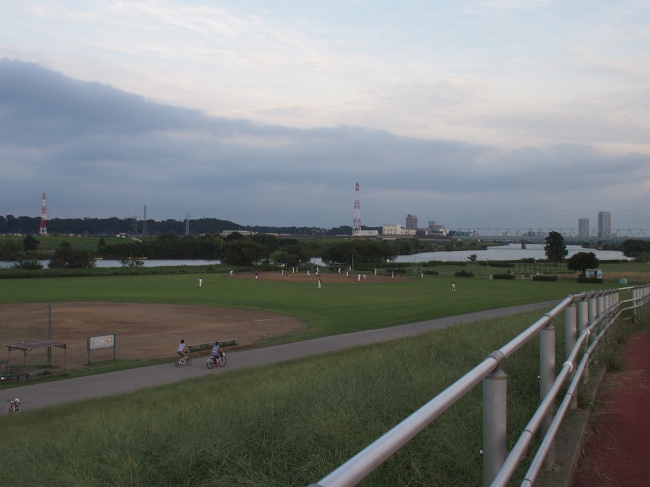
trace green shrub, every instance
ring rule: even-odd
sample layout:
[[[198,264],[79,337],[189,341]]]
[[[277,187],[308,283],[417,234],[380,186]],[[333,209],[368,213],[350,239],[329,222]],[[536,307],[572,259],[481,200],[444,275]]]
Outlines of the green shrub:
[[[513,274],[507,273],[509,274],[495,274],[492,276],[494,280],[495,279],[502,279],[513,280],[517,277]]]
[[[531,278],[535,281],[542,281],[555,282],[558,280],[558,276],[555,275],[551,276],[540,275],[536,275]]]
[[[456,272],[454,275],[458,277],[474,277],[474,273],[469,271],[461,270],[463,271]]]
[[[604,283],[603,282],[603,279],[599,278],[588,278],[584,276],[580,276],[577,280],[578,283],[600,284]]]

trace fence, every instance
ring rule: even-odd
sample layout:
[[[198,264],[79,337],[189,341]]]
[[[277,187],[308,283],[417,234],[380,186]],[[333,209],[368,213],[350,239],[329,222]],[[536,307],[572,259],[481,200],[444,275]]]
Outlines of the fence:
[[[610,328],[624,311],[631,311],[633,319],[637,320],[644,307],[650,303],[650,285],[639,286],[570,295],[549,312],[501,348],[493,352],[483,361],[407,418],[339,467],[310,487],[348,487],[356,485],[479,383],[483,381],[483,486],[499,487],[507,485],[516,469],[524,458],[534,435],[541,429],[542,439],[521,485],[526,486],[533,485],[543,465],[552,466],[554,462],[554,440],[566,412],[577,405],[577,389],[589,366],[589,359]],[[506,453],[506,428],[507,376],[501,369],[501,364],[517,350],[538,334],[540,344],[540,405],[510,452]],[[555,329],[551,321],[563,312],[565,321],[565,355],[563,365],[556,377]],[[568,381],[568,386],[561,403],[555,412],[556,399]],[[630,299],[620,300],[621,293],[629,293]]]

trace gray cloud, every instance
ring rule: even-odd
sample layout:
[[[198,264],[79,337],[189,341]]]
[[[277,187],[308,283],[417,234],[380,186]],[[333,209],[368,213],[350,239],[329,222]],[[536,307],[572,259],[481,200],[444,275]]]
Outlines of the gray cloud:
[[[351,223],[355,180],[362,183],[362,219],[365,224],[402,223],[407,213],[419,214],[422,222],[431,217],[451,228],[497,226],[575,227],[579,217],[595,217],[598,210],[610,210],[631,228],[650,228],[649,218],[644,214],[649,202],[650,158],[647,154],[605,155],[588,146],[564,144],[544,148],[524,147],[503,154],[494,147],[450,140],[416,139],[353,126],[305,129],[255,124],[249,121],[208,116],[202,112],[161,104],[101,83],[80,82],[35,64],[2,58],[0,64],[0,165],[4,176],[0,185],[0,214],[38,216],[41,192],[47,192],[52,216],[63,217],[134,215],[147,203],[150,218],[183,218],[187,210],[194,217],[216,217],[253,225],[309,225],[331,227]]]

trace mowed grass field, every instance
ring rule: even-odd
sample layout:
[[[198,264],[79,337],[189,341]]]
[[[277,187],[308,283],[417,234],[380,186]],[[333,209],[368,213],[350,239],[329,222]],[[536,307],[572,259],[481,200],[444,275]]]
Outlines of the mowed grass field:
[[[256,282],[250,273],[246,279],[231,279],[223,274],[204,274],[146,275],[67,278],[0,279],[0,303],[48,303],[82,301],[168,303],[219,306],[267,311],[297,317],[309,326],[306,330],[287,337],[272,339],[272,343],[300,340],[362,330],[379,328],[483,310],[563,298],[567,295],[593,289],[619,287],[617,280],[611,280],[599,285],[578,284],[575,279],[561,279],[556,282],[540,282],[529,280],[488,280],[483,267],[483,276],[471,278],[454,277],[453,273],[470,267],[440,266],[442,275],[374,283],[370,281],[361,282],[329,283],[326,274],[322,274],[323,288],[316,290],[316,278],[311,282],[283,282],[260,280]],[[198,278],[203,277],[203,287],[198,289]],[[451,292],[452,281],[456,283],[456,292]],[[633,267],[629,264],[624,266],[624,270],[631,271]]]

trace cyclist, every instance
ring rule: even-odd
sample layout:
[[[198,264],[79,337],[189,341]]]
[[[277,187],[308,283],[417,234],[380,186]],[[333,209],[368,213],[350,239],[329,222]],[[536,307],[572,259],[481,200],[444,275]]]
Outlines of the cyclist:
[[[181,359],[182,360],[184,360],[187,355],[189,351],[189,350],[184,341],[184,339],[182,339],[177,349],[177,352]]]
[[[222,352],[218,341],[215,341],[215,343],[211,351],[211,355],[215,363],[216,364],[221,356]]]

